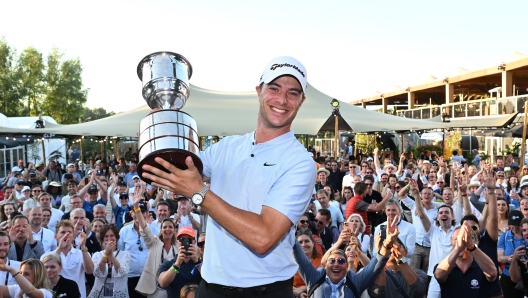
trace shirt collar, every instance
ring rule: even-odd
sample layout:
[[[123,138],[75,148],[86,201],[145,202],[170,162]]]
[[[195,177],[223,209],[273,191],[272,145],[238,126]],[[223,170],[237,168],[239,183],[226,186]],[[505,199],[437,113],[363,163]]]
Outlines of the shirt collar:
[[[340,281],[336,284],[334,284],[329,278],[327,274],[326,276],[326,280],[328,283],[328,284],[336,286],[336,288],[338,288],[344,283],[345,283],[346,280],[346,276]]]

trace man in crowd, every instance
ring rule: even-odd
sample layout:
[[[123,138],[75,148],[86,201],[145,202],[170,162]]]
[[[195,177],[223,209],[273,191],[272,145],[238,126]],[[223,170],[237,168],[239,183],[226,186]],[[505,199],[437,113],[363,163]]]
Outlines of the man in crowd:
[[[37,241],[33,238],[31,229],[29,225],[29,220],[24,216],[20,215],[16,215],[12,220],[12,227],[10,231],[10,238],[13,239],[13,243],[11,245],[8,256],[10,259],[19,261],[20,262],[29,258],[34,258],[39,259],[44,252],[44,250],[41,242]]]
[[[129,188],[134,187],[134,183],[133,178],[136,176],[138,176],[137,167],[135,163],[131,163],[129,167],[129,172],[125,175],[124,180],[127,184],[128,189]]]
[[[367,187],[367,189],[365,193],[364,200],[367,204],[371,204],[374,205],[372,211],[367,211],[370,228],[372,231],[376,227],[382,222],[385,221],[385,216],[381,212],[382,208],[384,207],[382,194],[372,188],[375,181],[374,177],[371,174],[364,177],[363,181]],[[371,173],[374,171],[370,169],[366,172]]]
[[[56,249],[57,245],[54,237],[54,233],[50,230],[41,226],[42,222],[42,208],[38,206],[32,208],[28,215],[28,217],[32,233],[32,238],[37,240],[41,242],[45,253]]]
[[[157,204],[156,209],[156,214],[157,218],[151,224],[155,226],[159,229],[161,229],[161,224],[164,219],[169,217],[170,215],[170,211],[169,213],[170,208],[169,204],[163,201],[162,201]]]
[[[342,213],[339,209],[335,207],[330,205],[330,201],[328,193],[323,189],[317,191],[316,196],[317,199],[323,209],[328,209],[331,213],[332,220],[330,226],[331,227],[339,228],[341,224],[341,223],[345,221]]]
[[[415,251],[416,233],[415,229],[413,225],[403,220],[401,216],[402,211],[400,206],[398,202],[390,198],[385,204],[385,211],[387,218],[387,220],[376,227],[373,236],[381,235],[382,240],[385,236],[388,223],[394,221],[396,217],[398,220],[396,223],[399,233],[399,237],[404,244],[407,250],[408,262],[409,262]],[[373,252],[373,257],[377,255],[377,251],[375,249]]]
[[[43,180],[54,181],[58,183],[62,182],[61,181],[62,175],[63,174],[61,170],[57,167],[57,162],[53,160],[49,162],[49,166],[42,172],[42,178]]]
[[[412,194],[415,198],[420,197],[420,199],[415,201],[410,198],[406,195],[402,195],[405,191],[400,191],[399,195],[402,202],[411,210],[412,220],[416,233],[416,248],[415,253],[411,260],[411,267],[427,271],[429,267],[429,259],[431,247],[431,243],[426,233],[421,220],[417,213],[417,204],[421,203],[429,222],[432,222],[438,213],[438,207],[444,204],[433,202],[433,192],[431,188],[423,188],[420,194],[417,181],[411,180],[409,187],[411,188]]]
[[[64,214],[63,213],[63,212],[51,206],[51,197],[48,193],[44,192],[43,191],[38,198],[38,202],[40,206],[40,207],[50,209],[52,213],[50,220],[48,224],[48,228],[54,230],[56,225],[61,219]]]
[[[178,224],[178,227],[187,226],[191,227],[197,231],[201,231],[201,227],[200,216],[192,211],[192,207],[190,203],[188,198],[182,196],[178,198],[178,211],[174,215],[174,222]]]
[[[8,254],[10,247],[10,238],[8,234],[4,231],[0,231],[0,260],[6,264],[14,268],[19,271],[20,266],[20,262],[8,258]],[[12,275],[7,271],[0,271],[0,285],[16,285],[17,283]]]
[[[490,297],[491,286],[497,277],[497,270],[492,260],[476,246],[472,239],[470,223],[466,223],[455,229],[452,238],[452,245],[454,248],[451,253],[440,262],[435,268],[434,275],[440,285],[442,298],[461,297],[465,298],[470,297]]]
[[[76,194],[71,197],[70,198],[70,207],[72,210],[78,208],[83,208],[84,204],[84,200],[82,199],[80,195]],[[93,221],[94,217],[93,213],[91,212],[86,212],[85,216],[91,221],[89,222]],[[71,211],[66,213],[61,217],[61,220],[69,220],[70,218]]]
[[[63,220],[56,225],[57,231],[54,238],[58,241],[58,246],[54,253],[56,253],[61,257],[62,265],[61,275],[62,277],[76,281],[82,298],[86,298],[86,285],[84,281],[85,277],[85,274],[92,274],[94,269],[94,265],[88,250],[85,245],[87,240],[86,235],[82,232],[80,232],[80,236],[81,240],[78,247],[80,249],[75,249],[72,244],[74,240],[74,224],[68,220]]]
[[[319,181],[315,185],[315,191],[317,191],[324,188],[328,183],[327,179],[330,174],[329,170],[323,167],[322,167],[318,170],[317,171],[317,177]]]
[[[331,185],[334,189],[338,191],[342,190],[342,182],[346,172],[343,167],[344,165],[344,160],[342,160],[338,163],[337,161],[333,160],[330,164],[330,173],[327,179],[327,183]]]

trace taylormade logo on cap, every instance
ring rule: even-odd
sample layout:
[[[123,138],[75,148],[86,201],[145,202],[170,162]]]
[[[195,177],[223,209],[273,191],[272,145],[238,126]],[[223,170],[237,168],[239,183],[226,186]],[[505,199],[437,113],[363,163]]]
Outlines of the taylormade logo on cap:
[[[306,92],[307,78],[307,72],[305,68],[299,61],[292,57],[288,56],[283,56],[281,57],[277,57],[268,62],[260,79],[260,83],[269,83],[279,77],[284,75],[288,75],[292,76],[296,78],[300,84],[304,94]]]

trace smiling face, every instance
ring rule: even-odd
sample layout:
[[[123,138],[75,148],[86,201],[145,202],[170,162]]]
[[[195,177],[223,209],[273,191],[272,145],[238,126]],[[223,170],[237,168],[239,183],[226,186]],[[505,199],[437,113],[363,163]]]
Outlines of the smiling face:
[[[291,124],[295,117],[304,100],[304,95],[301,87],[298,81],[294,78],[290,76],[282,76],[267,84],[262,84],[262,90],[259,85],[256,89],[260,105],[258,121],[258,127],[275,131],[280,131],[281,134],[289,131]]]
[[[106,245],[110,243],[111,242],[116,242],[117,240],[116,236],[112,230],[113,229],[108,229],[104,236],[104,244]]]
[[[498,200],[497,203],[497,209],[499,214],[502,215],[506,215],[506,214],[508,210],[508,206],[506,201],[504,200]]]
[[[314,244],[311,240],[307,235],[301,235],[297,237],[297,238],[303,250],[308,257],[311,257],[313,252]]]
[[[356,216],[350,218],[349,223],[351,223],[350,228],[353,231],[357,230],[360,231],[361,229],[361,223],[360,219]]]
[[[54,260],[49,260],[44,264],[45,270],[46,268],[47,275],[49,279],[53,279],[57,277],[60,273],[62,269],[62,267]]]
[[[300,230],[304,230],[309,228],[309,221],[307,216],[305,215],[303,215],[299,221],[297,225],[299,231]]]
[[[452,220],[454,219],[454,215],[452,213],[450,208],[446,207],[442,207],[438,209],[437,219],[439,223],[442,228],[449,228],[452,224]]]
[[[528,217],[528,199],[524,199],[523,197],[520,202],[520,207],[519,209],[522,213],[524,217]]]
[[[335,253],[331,253],[326,264],[325,269],[326,273],[328,277],[332,282],[332,283],[336,284],[342,280],[346,275],[348,271],[348,264],[345,256],[341,254]]]
[[[448,205],[452,205],[453,203],[454,195],[452,190],[450,189],[444,189],[443,194],[443,198],[444,204]]]
[[[164,239],[172,239],[172,238],[175,233],[175,229],[174,225],[171,221],[167,220],[168,221],[164,221],[162,227],[161,232],[163,236]]]
[[[385,212],[387,217],[387,221],[391,221],[394,220],[395,217],[400,215],[400,208],[395,204],[390,204],[385,206]]]
[[[1,236],[0,239],[0,259],[4,259],[6,258],[9,251],[10,246],[9,237],[7,236]]]

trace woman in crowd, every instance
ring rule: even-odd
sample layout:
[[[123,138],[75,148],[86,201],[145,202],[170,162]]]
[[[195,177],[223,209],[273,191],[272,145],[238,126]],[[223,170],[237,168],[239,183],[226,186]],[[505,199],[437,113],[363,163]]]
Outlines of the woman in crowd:
[[[61,276],[60,273],[62,270],[62,262],[61,258],[58,254],[54,253],[46,254],[42,259],[42,263],[43,263],[54,294],[54,297],[67,298],[77,298],[81,297],[77,283],[73,280],[67,279]]]
[[[107,225],[101,228],[98,239],[104,250],[94,253],[92,257],[94,268],[95,283],[88,298],[96,298],[111,296],[104,292],[104,288],[107,283],[113,283],[112,297],[119,298],[129,297],[128,288],[128,274],[131,263],[131,258],[129,252],[117,249],[117,244],[120,236],[119,231],[115,225]]]
[[[177,257],[178,251],[176,244],[176,226],[174,222],[171,218],[165,218],[161,223],[161,228],[159,234],[155,236],[152,233],[142,213],[137,211],[135,214],[139,227],[140,236],[143,237],[145,244],[149,250],[147,261],[137,285],[136,290],[144,295],[152,295],[156,291],[160,291],[157,288],[160,265]],[[135,192],[133,199],[133,204],[134,208],[139,208],[139,201],[143,198],[140,192]]]
[[[497,198],[498,223],[498,235],[500,238],[500,235],[508,230],[508,221],[509,209],[509,205],[505,199],[503,198]]]
[[[511,176],[507,181],[506,190],[506,194],[509,195],[512,191],[516,193],[518,193],[520,189],[519,188],[519,181],[517,177],[515,176]]]
[[[50,283],[43,265],[38,259],[29,259],[20,263],[20,271],[18,271],[4,262],[3,260],[0,260],[0,271],[8,272],[15,280],[17,284],[8,286],[0,285],[0,292],[3,298],[52,298],[51,287]]]
[[[335,200],[335,193],[334,189],[330,184],[329,186],[328,184],[324,186],[324,190],[325,190],[329,198],[329,202],[330,204],[338,209],[340,209],[339,202]]]
[[[384,197],[387,196],[390,192],[391,196],[390,199],[398,199],[398,196],[396,188],[398,180],[395,174],[390,174],[388,178],[388,182],[384,187],[382,192],[382,196]]]
[[[7,222],[8,225],[11,220],[11,215],[14,211],[15,213],[15,205],[12,203],[7,203],[2,205],[1,204],[0,213],[0,219],[2,223]]]
[[[366,267],[370,262],[370,260],[366,254],[362,252],[361,244],[357,237],[355,237],[350,225],[348,225],[348,228],[343,228],[343,229],[338,239],[334,244],[325,254],[321,260],[321,265],[325,268],[327,259],[329,257],[328,253],[334,250],[340,249],[344,249],[347,256],[347,261],[349,269],[356,273],[357,273],[358,269],[362,267]],[[361,263],[361,267],[360,267],[359,264]]]
[[[48,226],[51,219],[52,211],[48,208],[43,208],[42,211],[42,220],[41,227],[49,229]],[[55,231],[54,229],[50,229],[51,231],[55,233]]]
[[[346,205],[349,200],[353,197],[353,190],[351,186],[345,186],[343,189],[344,192],[340,204],[341,202],[341,210],[344,216],[346,213]]]
[[[120,156],[118,162],[118,164],[114,167],[116,167],[116,171],[118,175],[118,176],[123,177],[128,173],[128,166],[126,165],[126,161],[124,157],[122,156]]]
[[[96,234],[96,238],[99,242],[99,236],[101,228],[106,224],[105,220],[104,219],[96,218],[92,221],[91,226],[91,231]],[[101,245],[103,244],[101,243],[100,243]]]
[[[182,288],[180,292],[180,298],[194,298],[196,293],[198,289],[198,285],[194,284],[190,284],[192,285],[187,285]]]
[[[349,227],[350,229],[354,234],[357,233],[356,238],[359,240],[360,246],[361,251],[365,254],[369,253],[368,252],[369,247],[370,243],[370,236],[366,234],[364,234],[366,227],[366,225],[363,219],[360,214],[355,213],[351,215],[350,215],[347,221],[349,223]]]
[[[296,236],[297,240],[307,257],[315,268],[319,268],[321,265],[322,254],[316,249],[315,241],[313,235],[310,230],[305,229],[297,231]],[[307,293],[307,288],[298,271],[294,276],[293,289],[297,298],[301,293]]]

